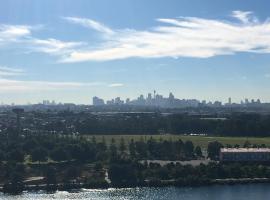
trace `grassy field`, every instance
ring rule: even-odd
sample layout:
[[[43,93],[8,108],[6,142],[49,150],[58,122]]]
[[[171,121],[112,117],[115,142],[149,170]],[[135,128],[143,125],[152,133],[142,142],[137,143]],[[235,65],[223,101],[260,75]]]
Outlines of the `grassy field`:
[[[236,144],[243,145],[246,140],[247,140],[252,144],[264,144],[270,147],[270,137],[219,137],[199,136],[194,136],[174,135],[95,135],[95,137],[97,141],[101,141],[103,137],[104,137],[108,145],[111,141],[113,137],[118,145],[119,143],[121,138],[123,138],[127,144],[131,139],[135,139],[133,140],[136,141],[143,139],[146,140],[150,138],[151,137],[157,140],[170,140],[174,141],[180,139],[184,141],[188,140],[192,141],[195,145],[201,146],[202,148],[206,148],[209,142],[214,141],[218,141],[222,143],[224,145],[229,144],[234,145]],[[93,136],[85,136],[89,139],[93,138],[91,137]]]

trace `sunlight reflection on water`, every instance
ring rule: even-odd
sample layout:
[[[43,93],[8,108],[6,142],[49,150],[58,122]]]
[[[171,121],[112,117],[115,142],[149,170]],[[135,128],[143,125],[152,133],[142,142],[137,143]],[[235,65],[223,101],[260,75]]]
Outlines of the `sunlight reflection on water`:
[[[119,189],[97,190],[84,189],[72,192],[60,191],[54,193],[48,194],[43,191],[37,192],[25,192],[21,195],[15,196],[0,194],[0,199],[15,200],[47,200],[51,199],[68,200],[70,199],[75,200],[91,199],[92,200],[160,200],[175,200],[177,199],[186,200],[239,200],[270,199],[270,189],[269,191],[270,184],[251,184],[249,185],[219,186],[215,186],[192,188],[177,188],[173,187],[159,188],[133,188]]]

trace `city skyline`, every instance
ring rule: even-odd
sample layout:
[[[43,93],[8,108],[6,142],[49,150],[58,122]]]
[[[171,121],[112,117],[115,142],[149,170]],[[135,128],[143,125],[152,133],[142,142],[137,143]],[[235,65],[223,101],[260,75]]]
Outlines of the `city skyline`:
[[[190,99],[227,101],[230,96],[234,102],[240,102],[243,98],[254,99],[258,98],[265,102],[270,102],[269,88],[270,84],[270,24],[268,8],[270,4],[267,0],[263,0],[259,3],[254,1],[232,0],[219,2],[212,0],[201,1],[195,0],[144,1],[116,0],[112,2],[104,0],[82,1],[59,0],[35,1],[29,0],[23,1],[15,0],[3,1],[0,8],[0,102],[20,104],[35,103],[41,102],[45,99],[53,99],[58,102],[72,102],[78,104],[89,104],[89,96],[99,96],[105,99],[110,99],[117,97],[134,99],[142,93],[146,94],[156,88],[164,95],[171,91],[176,97]]]
[[[223,106],[246,105],[244,106],[251,105],[260,105],[263,103],[270,103],[268,102],[261,102],[260,98],[255,99],[251,99],[245,98],[238,102],[233,101],[231,97],[227,98],[227,102],[219,101],[214,99],[209,101],[204,100],[192,99],[188,99],[184,98],[180,99],[176,97],[171,91],[168,96],[163,96],[165,95],[160,94],[155,90],[154,89],[153,93],[149,93],[146,95],[141,94],[137,98],[133,99],[129,98],[123,99],[120,98],[122,97],[117,97],[107,100],[103,99],[99,97],[95,96],[92,99],[92,105],[96,106],[111,105],[128,105],[147,106],[170,107],[196,107],[200,105],[203,106],[218,107]]]
[[[237,105],[259,104],[270,103],[270,101],[262,102],[260,98],[255,98],[251,99],[247,98],[243,98],[239,101],[235,101],[229,96],[226,101],[220,101],[216,99],[210,99],[210,100],[190,98],[179,97],[175,96],[172,92],[169,92],[168,96],[161,94],[155,90],[146,94],[141,94],[134,98],[127,97],[125,99],[118,96],[107,99],[103,99],[102,97],[94,96],[86,104],[73,102],[57,101],[54,99],[44,99],[39,102],[29,102],[26,104],[17,104],[13,102],[11,103],[7,103],[1,102],[0,106],[7,106],[26,105],[30,105],[41,104],[50,106],[54,106],[66,104],[85,105],[125,105],[123,104],[131,105],[135,105],[160,106],[159,103],[154,103],[150,101],[155,100],[179,100],[186,103],[190,103],[194,105],[201,104],[210,106]]]

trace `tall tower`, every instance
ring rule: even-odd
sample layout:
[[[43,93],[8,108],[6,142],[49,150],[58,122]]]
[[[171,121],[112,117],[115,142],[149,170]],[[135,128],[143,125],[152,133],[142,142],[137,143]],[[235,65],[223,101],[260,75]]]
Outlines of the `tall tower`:
[[[232,103],[231,97],[229,97],[228,100],[228,104],[231,105]]]

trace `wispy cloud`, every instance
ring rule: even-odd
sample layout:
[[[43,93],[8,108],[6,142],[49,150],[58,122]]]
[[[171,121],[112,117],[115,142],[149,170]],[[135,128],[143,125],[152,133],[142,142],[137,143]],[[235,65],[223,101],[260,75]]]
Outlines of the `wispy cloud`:
[[[113,84],[109,84],[108,87],[123,87],[125,85],[121,83],[111,83]]]
[[[41,25],[37,26],[19,25],[12,25],[0,24],[0,45],[14,45],[15,42],[17,46],[32,52],[44,52],[42,53],[57,55],[62,56],[68,53],[69,53],[73,52],[75,48],[82,47],[85,43],[81,42],[65,41],[59,40],[52,38],[44,39],[40,39],[33,36],[33,31],[38,30],[40,30]]]
[[[0,77],[11,76],[17,76],[22,75],[26,72],[24,70],[17,68],[13,68],[5,66],[0,66]]]
[[[98,83],[97,81],[93,82],[73,82],[45,81],[25,80],[21,80],[13,79],[14,77],[12,76],[16,76],[25,75],[25,71],[19,68],[0,66],[0,93],[24,92],[46,91],[64,90],[68,90],[76,88],[76,89],[80,88],[99,87],[120,87],[124,85],[120,83],[114,83],[110,84],[105,82],[99,81]]]
[[[120,30],[100,31],[104,33],[109,32],[114,33],[102,43],[94,48],[92,47],[90,51],[85,48],[75,50],[66,55],[62,59],[63,62],[101,61],[106,61],[118,59],[125,59],[134,57],[145,58],[151,58],[170,57],[174,58],[183,57],[207,58],[219,55],[225,55],[234,54],[238,52],[270,53],[270,21],[259,22],[255,16],[250,12],[234,11],[232,14],[233,17],[239,20],[239,22],[226,21],[222,20],[190,17],[184,17],[172,19],[157,19],[162,25],[146,30],[131,30],[133,31]],[[79,17],[71,20],[85,26]],[[86,22],[87,18],[82,20]],[[97,30],[100,28],[94,28]]]
[[[254,22],[258,22],[258,19],[255,17],[254,17],[252,12],[250,11],[242,11],[236,10],[238,11],[233,11],[232,13],[232,17],[236,18],[242,22],[245,23]]]
[[[36,91],[61,90],[67,90],[75,88],[87,87],[91,87],[102,86],[103,84],[104,83],[96,82],[61,82],[41,81],[26,81],[18,80],[4,79],[0,78],[0,92],[30,92]]]
[[[165,57],[178,58],[182,57],[205,58],[221,55],[231,55],[239,52],[262,53],[270,54],[270,20],[260,21],[249,11],[233,11],[230,15],[238,21],[190,17],[170,18],[162,18],[156,19],[161,25],[142,30],[124,29],[112,29],[101,23],[90,19],[75,17],[63,17],[66,21],[96,30],[100,33],[102,42],[94,46],[84,42],[64,41],[53,38],[41,39],[33,36],[32,32],[36,29],[26,25],[0,25],[0,44],[14,42],[27,50],[44,53],[57,56],[60,62],[108,61],[112,60],[132,58],[160,58]]]
[[[108,34],[114,34],[114,31],[108,27],[101,23],[94,20],[85,18],[71,17],[65,17],[62,19],[64,19],[72,23],[81,25],[87,28],[90,28],[103,33]]]
[[[3,43],[11,41],[15,41],[20,38],[28,36],[31,34],[31,28],[30,26],[22,25],[12,25],[0,24],[0,44]]]
[[[49,54],[53,54],[58,55],[58,54],[63,55],[69,52],[75,51],[74,50],[74,48],[77,47],[84,45],[84,43],[82,42],[76,42],[62,41],[51,38],[45,40],[43,39],[37,39],[33,38],[24,42],[28,43],[31,50],[45,53]]]

